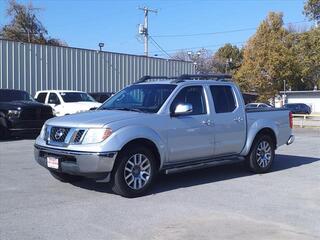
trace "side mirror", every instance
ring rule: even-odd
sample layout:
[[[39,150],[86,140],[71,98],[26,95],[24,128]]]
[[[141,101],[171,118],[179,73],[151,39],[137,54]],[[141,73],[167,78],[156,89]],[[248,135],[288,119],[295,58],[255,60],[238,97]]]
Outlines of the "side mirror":
[[[175,109],[173,113],[170,115],[175,116],[185,115],[191,113],[193,110],[192,105],[187,103],[185,104],[178,104]]]

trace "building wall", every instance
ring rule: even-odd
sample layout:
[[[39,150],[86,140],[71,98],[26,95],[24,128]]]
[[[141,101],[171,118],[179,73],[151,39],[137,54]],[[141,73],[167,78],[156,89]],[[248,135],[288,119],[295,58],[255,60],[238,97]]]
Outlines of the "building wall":
[[[55,89],[78,90],[90,92],[101,91],[115,92],[136,81],[142,76],[147,75],[177,76],[181,74],[190,74],[195,73],[195,66],[190,62],[172,60],[124,54],[66,47],[58,47],[9,41],[0,39],[0,88],[5,88],[25,90],[33,94],[39,90]]]

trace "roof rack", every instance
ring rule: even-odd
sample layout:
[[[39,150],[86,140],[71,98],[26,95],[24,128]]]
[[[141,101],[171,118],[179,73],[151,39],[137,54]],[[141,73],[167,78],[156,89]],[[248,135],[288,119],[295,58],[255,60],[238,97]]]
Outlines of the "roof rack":
[[[161,76],[150,76],[148,75],[144,76],[134,83],[136,84],[146,82],[147,80],[156,79],[161,79],[168,80],[173,79],[172,83],[176,83],[183,82],[186,80],[220,80],[227,81],[232,79],[232,76],[228,74],[181,74],[183,75],[173,77]]]
[[[135,84],[146,82],[147,80],[158,79],[163,79],[168,80],[173,79],[177,79],[177,77],[160,76],[151,76],[148,75],[141,77],[139,80],[134,83]]]
[[[218,74],[184,74],[178,77],[176,81],[174,81],[175,83],[182,82],[186,80],[231,80],[232,78],[232,76],[228,74],[220,74],[216,73]]]

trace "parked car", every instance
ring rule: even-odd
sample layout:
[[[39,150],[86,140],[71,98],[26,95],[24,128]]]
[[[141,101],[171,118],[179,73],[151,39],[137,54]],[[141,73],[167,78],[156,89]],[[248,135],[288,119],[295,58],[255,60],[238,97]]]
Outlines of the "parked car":
[[[111,97],[114,93],[112,92],[93,92],[88,94],[96,100],[94,101],[100,102],[98,103],[102,103],[104,102]]]
[[[52,117],[53,117],[52,109],[50,106],[46,106],[35,101],[27,92],[18,90],[4,89],[0,89],[0,138],[5,139],[12,135],[16,136],[24,134],[33,133],[39,133],[45,121]]]
[[[43,103],[52,107],[56,116],[62,116],[82,112],[86,111],[100,107],[101,103],[96,102],[90,95],[85,92],[78,91],[60,90],[49,90],[45,91],[39,91],[35,93],[35,98],[38,102]]]
[[[283,106],[283,108],[290,110],[293,114],[311,114],[311,108],[307,105],[303,103],[288,103]]]
[[[80,176],[98,179],[105,182],[110,181],[114,192],[126,197],[135,197],[143,195],[151,186],[159,172],[163,172],[167,174],[194,169],[236,162],[245,160],[250,170],[257,173],[264,173],[269,171],[275,156],[275,149],[284,144],[291,144],[294,140],[292,133],[292,120],[291,113],[285,109],[255,109],[245,110],[244,102],[239,88],[231,81],[220,80],[224,75],[184,75],[175,79],[169,79],[147,82],[147,78],[125,88],[113,96],[96,111],[89,112],[56,118],[47,121],[35,143],[35,158],[38,163],[49,170],[54,177],[62,181],[76,181]],[[201,80],[201,78],[218,80]]]
[[[259,108],[271,108],[273,107],[265,103],[250,103],[246,105],[246,109]]]

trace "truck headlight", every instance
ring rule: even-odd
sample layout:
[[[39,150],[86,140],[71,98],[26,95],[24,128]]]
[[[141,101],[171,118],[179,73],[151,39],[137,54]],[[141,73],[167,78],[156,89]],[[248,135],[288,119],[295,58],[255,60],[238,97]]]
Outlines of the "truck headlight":
[[[103,141],[109,137],[112,133],[112,129],[108,128],[103,128],[101,129],[90,129],[87,131],[85,136],[82,142],[82,144],[88,144],[99,143]]]
[[[7,116],[9,117],[7,118],[19,118],[20,116],[21,111],[19,110],[8,110]]]
[[[46,140],[47,125],[45,123],[42,128],[39,136],[41,137],[39,138]]]

